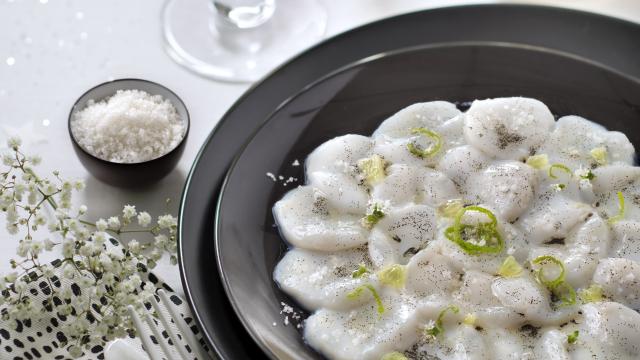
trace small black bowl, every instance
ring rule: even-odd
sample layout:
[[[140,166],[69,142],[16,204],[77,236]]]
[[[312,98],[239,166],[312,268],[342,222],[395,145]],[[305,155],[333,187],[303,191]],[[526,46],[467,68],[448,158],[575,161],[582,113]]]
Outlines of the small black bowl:
[[[112,185],[124,187],[139,187],[148,185],[161,179],[173,169],[183,153],[190,126],[190,120],[188,111],[182,100],[173,92],[164,86],[150,81],[139,79],[119,79],[100,84],[86,91],[75,103],[71,109],[68,121],[68,128],[75,152],[82,163],[89,172],[99,180]],[[118,163],[99,158],[86,151],[78,142],[71,129],[71,122],[75,113],[85,108],[89,100],[100,101],[114,94],[119,90],[141,90],[153,95],[160,95],[171,102],[186,125],[185,133],[180,143],[166,154],[154,159],[136,163]]]

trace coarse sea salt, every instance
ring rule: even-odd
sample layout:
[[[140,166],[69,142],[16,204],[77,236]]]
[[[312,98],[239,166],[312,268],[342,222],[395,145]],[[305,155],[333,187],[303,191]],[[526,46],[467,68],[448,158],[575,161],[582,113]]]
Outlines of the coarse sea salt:
[[[185,135],[186,125],[170,101],[159,95],[151,95],[146,92],[138,90],[119,90],[112,96],[102,101],[88,100],[86,108],[76,112],[71,120],[71,130],[76,140],[83,149],[95,156],[108,161],[122,163],[136,163],[151,160],[166,154],[175,148],[181,141]]]

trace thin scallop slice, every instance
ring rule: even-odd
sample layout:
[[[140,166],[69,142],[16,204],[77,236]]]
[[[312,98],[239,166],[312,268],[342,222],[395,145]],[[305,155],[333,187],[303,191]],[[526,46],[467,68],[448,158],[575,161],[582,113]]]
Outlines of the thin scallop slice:
[[[386,296],[382,294],[381,300],[386,310],[380,315],[376,303],[372,301],[357,309],[349,311],[337,311],[325,309],[321,309],[314,313],[306,320],[304,334],[306,341],[313,347],[330,359],[347,360],[379,360],[383,355],[395,351],[402,351],[408,348],[417,341],[418,335],[417,329],[420,323],[420,318],[417,314],[415,302],[411,299],[398,296]]]
[[[581,307],[582,316],[577,320],[579,324],[579,334],[577,343],[570,351],[574,359],[632,360],[640,358],[640,314],[633,310],[621,304],[613,302],[588,303]]]
[[[566,247],[565,256],[562,260],[566,269],[566,276],[567,282],[576,288],[581,287],[587,287],[591,279],[600,259],[607,256],[609,252],[612,238],[609,224],[595,213],[586,222],[575,229],[565,240]]]
[[[426,128],[431,130],[435,130],[442,126],[445,122],[459,115],[460,112],[453,103],[442,101],[433,101],[431,102],[417,103],[404,108],[393,115],[386,120],[377,128],[372,137],[377,138],[381,137],[400,138],[406,138],[411,136],[411,129],[416,128]]]
[[[494,328],[492,329],[486,329],[486,332],[484,336],[485,343],[489,348],[491,352],[490,357],[492,359],[509,360],[522,360],[525,356],[525,343],[520,336],[518,336],[508,329],[500,328]]]
[[[528,208],[534,197],[534,190],[538,182],[536,171],[531,167],[520,162],[508,161],[494,163],[475,176],[468,183],[467,199],[471,203],[484,203],[490,206],[496,210],[496,215],[501,218],[508,221],[512,221],[516,219]]]
[[[602,166],[592,170],[594,177],[591,181],[592,186],[595,194],[606,194],[624,189],[635,182],[640,178],[640,167],[631,166],[622,164],[616,164],[612,165]]]
[[[615,239],[614,244],[611,249],[611,256],[615,257],[624,258],[638,262],[640,262],[640,222],[631,220],[625,220],[616,222],[612,226]]]
[[[489,163],[491,159],[479,150],[469,145],[463,145],[448,150],[440,160],[436,167],[436,170],[440,171],[453,181],[459,188],[463,188],[469,178],[473,177]]]
[[[608,131],[600,125],[578,116],[566,116],[558,119],[555,127],[539,153],[546,153],[552,161],[562,163],[572,168],[596,163],[591,155],[591,149],[603,147],[607,150],[607,162],[611,163],[618,162],[629,165],[633,164],[635,150],[626,136],[620,132]]]
[[[552,190],[548,190],[537,195],[537,199],[532,205],[529,210],[522,215],[516,225],[523,229],[525,235],[529,240],[531,244],[541,244],[558,239],[564,239],[576,225],[583,223],[592,212],[592,206],[566,198],[563,193]]]
[[[321,307],[340,310],[353,308],[360,305],[366,301],[367,297],[363,296],[357,299],[351,299],[346,295],[368,281],[368,277],[353,278],[352,274],[361,264],[370,268],[367,252],[362,249],[355,249],[332,253],[318,252],[295,248],[288,251],[277,265],[274,271],[274,279],[280,287],[284,291],[295,299],[308,310],[315,310]]]
[[[445,332],[438,338],[434,341],[427,342],[422,347],[423,353],[431,355],[440,360],[488,360],[492,359],[490,346],[485,343],[483,334],[471,326],[463,324],[459,325],[445,324]],[[430,357],[425,358],[430,360]]]
[[[415,202],[418,195],[418,187],[420,183],[420,179],[424,177],[424,171],[421,167],[404,164],[392,164],[386,170],[387,176],[380,182],[372,187],[371,194],[372,202],[376,203],[385,204],[396,207]]]
[[[457,303],[463,304],[465,309],[476,317],[475,324],[484,328],[491,329],[512,328],[522,323],[523,321],[522,317],[514,311],[503,306],[500,302],[498,298],[493,295],[492,288],[493,282],[496,277],[480,271],[470,270],[465,273],[463,277],[462,284],[457,292],[453,292],[453,297]]]
[[[393,209],[386,214],[374,227],[380,230],[387,234],[392,240],[398,242],[398,256],[403,264],[407,263],[410,258],[420,250],[425,248],[429,243],[435,239],[436,229],[436,218],[434,209],[426,205],[409,205],[402,208]]]
[[[358,247],[366,243],[368,231],[361,226],[361,218],[356,216],[342,214],[338,215],[329,207],[326,198],[311,186],[301,186],[289,192],[275,204],[273,209],[274,217],[285,240],[295,246],[310,250],[333,251]]]
[[[560,308],[556,310],[552,309],[550,302],[551,297],[550,293],[534,280],[525,273],[519,277],[509,278],[497,278],[492,285],[492,292],[498,299],[503,306],[523,315],[527,322],[537,326],[550,325],[558,325],[567,321],[572,318],[576,314],[578,310],[576,306],[568,306]]]
[[[307,174],[319,171],[333,173],[354,173],[358,160],[368,157],[371,153],[373,142],[371,138],[360,135],[349,134],[347,135],[339,136],[325,142],[316,148],[307,158],[305,164],[305,169]]]
[[[328,202],[330,207],[342,213],[360,215],[364,215],[366,211],[369,198],[366,188],[355,179],[348,175],[336,173],[318,171],[308,174],[308,184],[321,191]]]
[[[436,207],[444,203],[449,200],[461,198],[461,195],[458,191],[454,182],[443,173],[426,167],[424,176],[418,189],[418,197],[417,202]]]
[[[506,159],[521,160],[533,153],[540,147],[547,137],[549,132],[554,124],[553,116],[547,107],[540,101],[528,98],[514,97],[512,98],[500,98],[474,101],[465,116],[464,136],[468,143],[489,155],[499,159]]]
[[[370,232],[367,246],[368,248],[369,256],[373,264],[377,269],[389,265],[401,263],[403,257],[401,255],[399,249],[399,242],[394,240],[383,230],[375,228]]]
[[[640,310],[640,264],[632,260],[621,258],[608,258],[600,260],[593,276],[593,282],[601,286],[604,294],[607,298],[626,305],[634,309]]]
[[[419,297],[423,298],[432,295],[447,295],[459,287],[461,273],[457,271],[450,265],[448,259],[440,254],[436,246],[429,246],[411,258],[406,269],[407,275],[405,288],[409,292],[415,294]]]
[[[567,349],[567,334],[564,333],[556,329],[551,328],[543,332],[535,346],[534,351],[536,355],[536,359],[553,360],[570,360],[571,358]]]
[[[391,163],[397,163],[434,166],[443,153],[450,147],[460,145],[462,141],[461,130],[463,121],[459,111],[450,103],[439,101],[415,104],[400,111],[381,124],[372,136],[376,143],[374,151],[382,156]],[[434,132],[440,137],[441,145],[438,152],[423,158],[411,153],[408,148],[411,143],[426,148],[433,144],[433,139],[411,132],[417,128],[424,128]]]
[[[436,207],[441,203],[451,199],[459,198],[460,196],[456,188],[455,184],[442,173],[422,166],[412,166],[404,164],[395,164],[387,167],[387,176],[379,183],[374,186],[371,192],[372,201],[376,203],[386,203],[392,206],[401,206],[410,203],[421,203]]]

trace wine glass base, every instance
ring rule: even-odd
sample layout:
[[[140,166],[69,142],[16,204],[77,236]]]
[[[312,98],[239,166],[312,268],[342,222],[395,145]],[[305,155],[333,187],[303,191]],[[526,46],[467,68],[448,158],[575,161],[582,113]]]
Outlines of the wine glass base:
[[[327,18],[325,9],[315,0],[277,0],[275,10],[269,20],[259,26],[241,29],[232,25],[216,15],[211,7],[211,1],[203,0],[168,0],[163,10],[162,17],[165,47],[171,58],[184,67],[200,75],[217,80],[233,82],[253,82],[264,76],[286,60],[319,41],[325,33]]]

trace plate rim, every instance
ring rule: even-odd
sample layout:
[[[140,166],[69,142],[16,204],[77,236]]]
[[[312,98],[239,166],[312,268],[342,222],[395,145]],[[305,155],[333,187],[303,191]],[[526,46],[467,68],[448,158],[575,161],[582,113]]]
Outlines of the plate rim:
[[[207,147],[226,122],[231,114],[235,111],[259,88],[269,81],[273,76],[305,56],[330,43],[349,36],[356,32],[365,31],[369,28],[379,26],[386,22],[391,22],[400,18],[441,11],[476,9],[495,9],[506,8],[524,10],[541,10],[556,13],[560,13],[601,19],[612,24],[620,24],[630,27],[639,28],[640,24],[629,20],[584,10],[558,6],[508,3],[500,4],[473,4],[437,7],[407,12],[375,20],[350,29],[325,39],[318,43],[306,49],[277,67],[251,86],[226,110],[217,123],[204,140],[195,156],[192,164],[189,169],[181,195],[178,217],[177,245],[178,265],[185,297],[202,332],[205,341],[218,358],[223,358],[221,349],[222,345],[215,343],[209,329],[204,325],[203,314],[196,306],[196,301],[192,292],[184,254],[184,249],[186,245],[184,230],[184,217],[195,171],[200,164]],[[225,178],[229,168],[227,164],[227,171],[223,171]],[[262,121],[257,125],[262,127]]]

